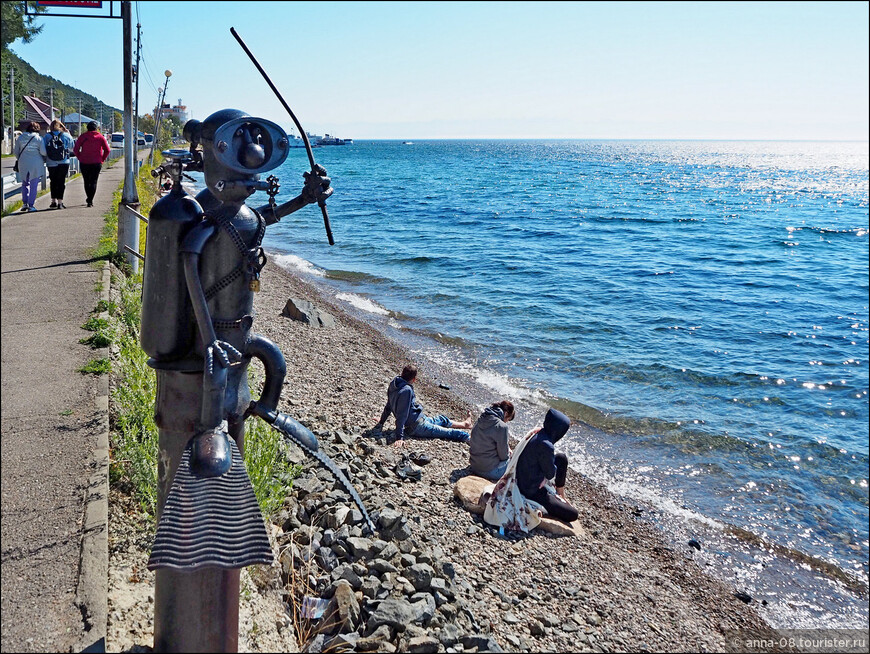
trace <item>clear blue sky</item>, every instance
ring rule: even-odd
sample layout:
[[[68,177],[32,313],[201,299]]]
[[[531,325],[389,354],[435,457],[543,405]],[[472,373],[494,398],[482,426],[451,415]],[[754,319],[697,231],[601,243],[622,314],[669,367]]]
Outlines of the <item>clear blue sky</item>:
[[[587,3],[583,2],[147,2],[133,2],[133,18],[142,24],[144,59],[140,107],[153,107],[165,68],[173,70],[167,98],[174,103],[180,98],[199,120],[220,108],[233,107],[290,126],[290,119],[229,32],[231,25],[240,33],[308,131],[355,138],[559,138],[868,139],[868,2]],[[52,17],[41,19],[45,31],[30,44],[14,43],[11,49],[44,74],[69,82],[115,106],[123,106],[121,20]]]

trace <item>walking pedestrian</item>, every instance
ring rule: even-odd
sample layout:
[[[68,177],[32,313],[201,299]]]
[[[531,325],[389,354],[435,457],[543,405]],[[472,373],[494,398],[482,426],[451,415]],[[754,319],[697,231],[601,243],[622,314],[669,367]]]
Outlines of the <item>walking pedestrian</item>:
[[[40,127],[37,122],[30,122],[14,144],[13,151],[17,160],[16,165],[17,181],[21,182],[22,204],[21,211],[37,211],[34,205],[38,192],[38,185],[44,174],[46,152],[44,142],[39,133]]]
[[[74,147],[74,154],[79,159],[81,172],[83,177],[87,206],[92,208],[94,196],[96,192],[98,178],[103,164],[107,159],[111,151],[109,144],[104,135],[99,132],[96,121],[92,121],[87,124],[87,131],[79,136]]]
[[[75,142],[69,134],[63,123],[58,120],[53,120],[50,125],[50,131],[43,137],[46,153],[46,162],[50,184],[51,201],[50,208],[56,208],[61,209],[65,208],[63,201],[67,176],[69,171],[70,158]]]

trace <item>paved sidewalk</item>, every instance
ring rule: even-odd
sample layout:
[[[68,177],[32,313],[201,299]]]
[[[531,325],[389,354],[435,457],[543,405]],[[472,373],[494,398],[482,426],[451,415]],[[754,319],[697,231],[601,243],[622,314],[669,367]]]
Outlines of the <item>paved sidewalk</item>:
[[[81,329],[101,297],[96,285],[105,277],[103,285],[108,292],[108,274],[87,254],[97,243],[114,193],[123,179],[123,160],[117,160],[111,168],[103,167],[93,208],[86,207],[81,177],[68,183],[64,201],[68,209],[50,211],[48,193],[37,200],[38,212],[18,213],[3,218],[0,227],[2,238],[2,399],[0,403],[0,427],[2,431],[2,555],[2,637],[0,647],[4,652],[67,651],[98,650],[105,645],[108,548],[107,533],[108,379],[76,372],[89,361],[108,354],[78,342],[91,333]]]

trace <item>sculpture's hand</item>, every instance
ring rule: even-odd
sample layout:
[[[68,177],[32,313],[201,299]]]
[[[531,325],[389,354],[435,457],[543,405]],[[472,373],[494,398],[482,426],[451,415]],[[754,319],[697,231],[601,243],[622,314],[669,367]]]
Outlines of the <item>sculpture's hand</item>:
[[[302,174],[305,181],[301,195],[302,199],[308,203],[323,202],[332,195],[333,190],[330,185],[331,181],[327,174],[326,169],[315,163],[314,170]]]
[[[242,360],[242,353],[230,344],[226,342],[218,340],[214,340],[206,349],[206,370],[212,370],[215,363],[227,369],[231,364]]]

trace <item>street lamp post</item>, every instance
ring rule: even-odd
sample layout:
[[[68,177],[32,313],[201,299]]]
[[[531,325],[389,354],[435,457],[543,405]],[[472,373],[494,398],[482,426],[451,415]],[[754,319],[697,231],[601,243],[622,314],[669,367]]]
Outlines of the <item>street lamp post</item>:
[[[166,81],[163,87],[158,90],[159,94],[154,139],[150,155],[150,165],[153,166],[153,160],[155,148],[158,147],[159,139],[159,131],[163,110],[162,106],[165,100],[169,79],[173,73],[168,68],[165,72]]]

